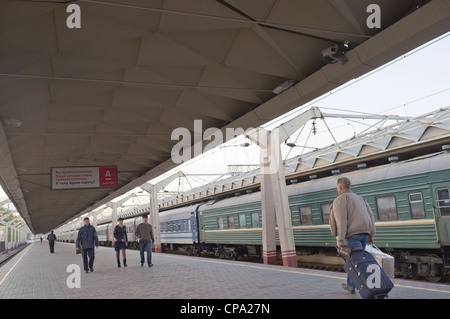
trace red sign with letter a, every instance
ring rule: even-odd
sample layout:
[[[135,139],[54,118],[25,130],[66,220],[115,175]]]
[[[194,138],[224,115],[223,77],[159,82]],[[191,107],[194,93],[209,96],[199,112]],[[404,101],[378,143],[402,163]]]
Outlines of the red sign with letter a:
[[[115,167],[99,167],[99,177],[100,187],[116,187],[117,185],[117,168]]]

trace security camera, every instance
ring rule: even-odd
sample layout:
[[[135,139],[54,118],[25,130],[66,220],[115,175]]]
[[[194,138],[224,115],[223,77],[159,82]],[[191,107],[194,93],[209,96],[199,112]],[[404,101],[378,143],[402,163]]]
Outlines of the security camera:
[[[334,57],[338,51],[339,50],[339,46],[336,44],[335,44],[330,47],[329,47],[322,51],[322,57],[325,58],[334,58]]]

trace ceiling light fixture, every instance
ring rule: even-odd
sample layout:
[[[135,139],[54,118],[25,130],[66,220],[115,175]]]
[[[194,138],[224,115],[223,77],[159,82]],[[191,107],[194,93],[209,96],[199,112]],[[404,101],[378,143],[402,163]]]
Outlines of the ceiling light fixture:
[[[22,124],[22,122],[20,120],[12,118],[3,118],[3,122],[8,126],[16,128],[20,127]]]

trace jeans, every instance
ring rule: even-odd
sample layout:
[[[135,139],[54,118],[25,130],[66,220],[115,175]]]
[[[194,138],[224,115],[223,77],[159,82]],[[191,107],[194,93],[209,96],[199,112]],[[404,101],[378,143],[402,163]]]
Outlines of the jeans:
[[[358,234],[349,237],[344,240],[344,244],[347,245],[357,247],[363,249],[364,251],[369,238],[369,234]],[[349,276],[347,278],[347,287],[352,290],[355,290],[355,287]]]
[[[50,253],[54,253],[55,241],[53,240],[49,240],[49,243]]]
[[[146,241],[142,240],[140,240],[139,243],[140,253],[141,263],[142,265],[145,261],[144,256],[144,249],[148,250],[147,251],[147,262],[149,266],[151,263],[152,256],[151,249],[151,240]]]
[[[95,257],[95,255],[94,248],[85,248],[87,249],[82,249],[82,254],[84,270],[87,271],[88,271],[88,266],[89,264],[89,269],[92,270]],[[89,257],[89,263],[88,260],[88,255]]]

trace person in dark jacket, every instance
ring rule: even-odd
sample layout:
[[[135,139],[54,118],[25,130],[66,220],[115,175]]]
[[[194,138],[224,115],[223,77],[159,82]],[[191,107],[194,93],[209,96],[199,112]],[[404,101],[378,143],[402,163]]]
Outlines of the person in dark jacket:
[[[125,267],[127,267],[126,260],[126,246],[128,242],[127,235],[126,227],[123,223],[123,218],[119,218],[118,221],[119,224],[115,226],[113,235],[115,239],[114,246],[116,253],[117,264],[119,268],[121,267],[120,262],[120,251],[122,251],[123,261],[124,268]]]
[[[53,229],[49,235],[48,235],[47,239],[49,242],[50,253],[54,253],[54,247],[56,239],[56,237],[53,232]],[[41,243],[42,241],[42,236],[41,238]]]
[[[81,252],[83,260],[84,272],[88,273],[90,269],[91,273],[94,271],[93,266],[95,257],[94,244],[98,248],[99,243],[97,233],[94,227],[90,225],[90,221],[87,216],[83,221],[84,225],[79,230],[76,242],[76,249],[79,250],[81,245]],[[89,263],[88,260],[88,255],[89,257]]]

